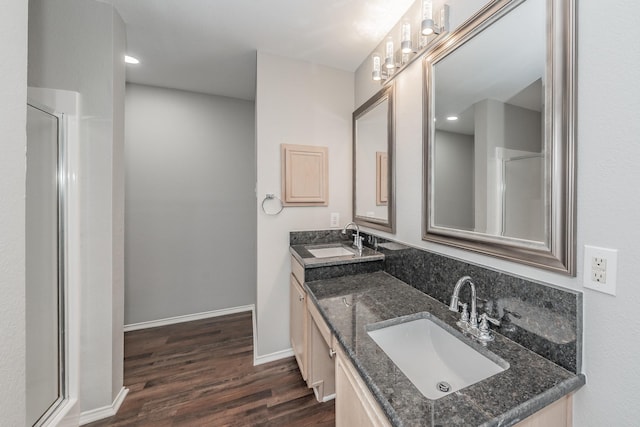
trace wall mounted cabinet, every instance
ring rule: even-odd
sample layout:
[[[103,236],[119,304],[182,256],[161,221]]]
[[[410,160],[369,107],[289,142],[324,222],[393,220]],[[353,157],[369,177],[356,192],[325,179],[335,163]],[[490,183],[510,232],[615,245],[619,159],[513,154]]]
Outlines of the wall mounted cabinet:
[[[328,147],[281,144],[282,190],[282,200],[284,206],[328,206]]]

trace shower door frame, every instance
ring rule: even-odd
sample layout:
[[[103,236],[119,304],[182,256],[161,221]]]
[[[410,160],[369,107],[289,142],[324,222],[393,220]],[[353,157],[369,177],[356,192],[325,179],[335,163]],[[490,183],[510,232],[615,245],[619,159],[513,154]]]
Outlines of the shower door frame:
[[[43,427],[54,426],[65,427],[78,426],[81,417],[79,401],[80,347],[80,289],[81,273],[80,260],[82,256],[81,249],[81,229],[80,178],[81,172],[80,163],[79,116],[80,96],[77,92],[53,89],[29,87],[26,104],[58,118],[58,163],[57,167],[58,235],[58,279],[63,288],[59,294],[59,323],[65,327],[59,337],[59,351],[63,352],[61,358],[59,377],[63,385],[58,398],[34,425]]]

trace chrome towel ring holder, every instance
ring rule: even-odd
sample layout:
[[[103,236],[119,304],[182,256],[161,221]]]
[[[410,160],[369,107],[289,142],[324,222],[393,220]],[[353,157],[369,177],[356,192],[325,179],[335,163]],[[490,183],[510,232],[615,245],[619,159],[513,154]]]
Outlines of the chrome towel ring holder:
[[[273,194],[269,193],[267,193],[261,204],[261,207],[263,211],[266,215],[270,215],[273,216],[280,214],[284,208],[284,206],[282,200]],[[276,200],[279,204],[279,208],[275,211],[268,212],[266,208],[265,207],[265,203],[269,200]]]

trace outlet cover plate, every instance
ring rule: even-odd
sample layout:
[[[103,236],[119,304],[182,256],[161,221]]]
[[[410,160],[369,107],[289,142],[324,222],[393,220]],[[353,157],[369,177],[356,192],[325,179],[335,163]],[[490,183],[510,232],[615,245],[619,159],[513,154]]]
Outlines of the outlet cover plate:
[[[340,218],[340,214],[336,212],[332,212],[330,215],[330,227],[333,228],[339,227]]]
[[[586,245],[584,245],[584,252],[583,287],[615,296],[616,292],[617,264],[617,250]]]

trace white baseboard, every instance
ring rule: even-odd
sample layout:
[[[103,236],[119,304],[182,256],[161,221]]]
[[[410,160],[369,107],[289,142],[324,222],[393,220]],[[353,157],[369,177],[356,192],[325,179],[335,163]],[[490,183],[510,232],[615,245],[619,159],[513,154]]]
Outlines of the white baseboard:
[[[80,415],[79,424],[84,425],[93,422],[116,415],[120,407],[128,393],[130,389],[123,387],[122,388],[116,397],[111,405],[106,406],[83,412]]]
[[[260,365],[285,358],[295,356],[292,348],[280,351],[265,355],[259,356],[254,354],[254,366]]]
[[[174,324],[215,317],[249,311],[254,312],[254,305],[245,305],[247,306],[242,306],[192,314],[156,320],[124,325],[124,332],[126,332]],[[255,333],[255,327],[254,329],[254,335]]]

